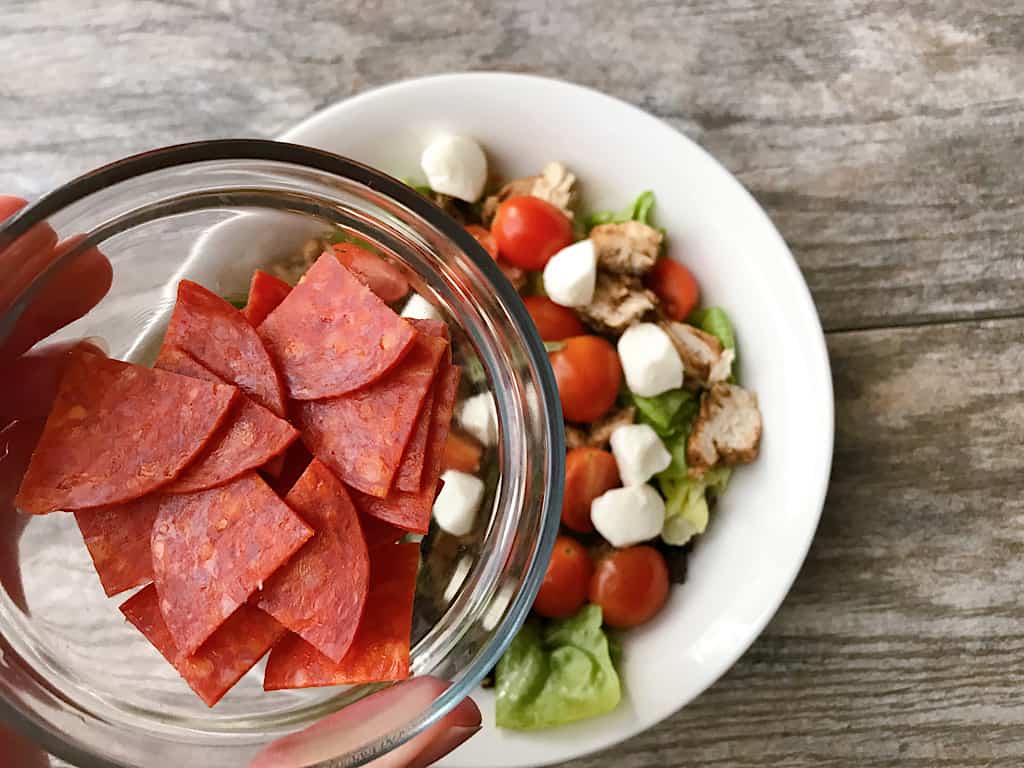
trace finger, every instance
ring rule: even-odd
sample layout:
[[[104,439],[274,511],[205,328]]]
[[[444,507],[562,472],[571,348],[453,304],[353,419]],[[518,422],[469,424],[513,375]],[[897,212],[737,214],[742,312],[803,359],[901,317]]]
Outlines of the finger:
[[[46,347],[22,357],[9,364],[0,380],[0,585],[15,604],[24,611],[26,607],[18,559],[18,541],[29,516],[16,512],[13,501],[54,399],[65,367],[70,359],[70,351],[79,344],[65,344]]]
[[[470,699],[466,699],[458,705],[457,709],[462,708],[462,712],[456,716],[466,722],[470,722],[475,718],[475,725],[451,725],[448,729],[441,732],[432,743],[427,744],[407,768],[424,768],[431,765],[454,750],[481,730],[481,718],[479,710],[474,702]]]
[[[18,319],[10,335],[0,346],[0,360],[15,358],[46,337],[89,312],[109,291],[113,277],[112,267],[108,259],[95,248],[90,248],[77,256],[48,279]],[[61,243],[54,252],[54,258],[58,258],[82,241],[80,235]]]
[[[53,252],[58,240],[56,233],[48,224],[39,223],[12,242],[7,242],[0,237],[0,270],[4,275],[4,280],[0,282],[0,311],[7,311],[14,301],[46,267],[53,259]],[[26,201],[16,197],[0,196],[0,221],[9,217],[26,205]]]
[[[47,768],[50,764],[49,759],[40,749],[19,734],[0,725],[0,756],[7,757],[13,762],[2,764],[24,768]]]
[[[305,730],[274,742],[253,760],[250,768],[296,768],[360,749],[369,743],[402,727],[429,708],[435,699],[448,687],[447,683],[432,677],[420,677],[398,684],[359,701],[334,714]],[[369,764],[369,768],[406,768],[455,728],[461,733],[480,728],[480,712],[471,701],[455,708],[438,722],[409,741]]]
[[[1,221],[11,216],[23,207],[27,205],[27,201],[19,197],[0,195],[0,221]]]

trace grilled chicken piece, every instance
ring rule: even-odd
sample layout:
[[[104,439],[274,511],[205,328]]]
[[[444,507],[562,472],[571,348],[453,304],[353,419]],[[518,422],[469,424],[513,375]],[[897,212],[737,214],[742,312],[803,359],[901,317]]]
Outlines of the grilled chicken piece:
[[[656,296],[644,287],[641,281],[635,277],[598,272],[594,294],[591,303],[577,310],[587,323],[598,330],[618,335],[630,326],[642,320],[659,306]]]
[[[691,474],[699,477],[707,470],[716,465],[721,464],[729,466],[751,462],[757,457],[762,430],[762,419],[755,394],[739,386],[726,383],[716,383],[702,395],[700,411],[687,442],[687,459]]]
[[[661,232],[639,221],[628,221],[621,223],[600,224],[590,231],[589,238],[594,243],[599,268],[617,274],[641,276],[647,273],[654,265],[659,255],[663,238]]]
[[[730,377],[732,364],[735,356],[733,351],[724,349],[716,337],[694,326],[679,322],[663,321],[659,324],[672,341],[683,363],[685,375],[689,382],[700,387],[707,387],[719,382],[725,381]]]
[[[559,208],[571,221],[574,217],[573,208],[577,198],[576,178],[561,162],[553,161],[544,166],[540,174],[513,180],[501,187],[497,193],[486,198],[482,207],[482,219],[485,225],[489,226],[500,203],[512,196],[529,195],[543,199]]]

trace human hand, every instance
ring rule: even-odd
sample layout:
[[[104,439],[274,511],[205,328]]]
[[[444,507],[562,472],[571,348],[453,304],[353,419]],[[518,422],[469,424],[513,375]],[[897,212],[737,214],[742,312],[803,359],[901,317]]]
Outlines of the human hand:
[[[0,416],[0,585],[24,611],[25,605],[16,549],[26,518],[15,511],[13,499],[54,398],[64,365],[76,344],[34,346],[48,336],[91,310],[111,288],[112,272],[110,263],[97,249],[89,249],[64,266],[39,288],[10,331],[0,326],[0,331]],[[374,738],[392,732],[422,712],[447,686],[435,678],[417,678],[394,686],[362,700],[304,730],[271,744],[254,759],[251,768],[295,768],[358,748]],[[0,285],[0,315],[7,313],[19,295],[75,242],[58,243],[57,235],[47,225],[38,225],[12,243],[0,241],[0,274],[7,275]],[[480,729],[480,712],[471,700],[464,700],[436,724],[387,755],[371,763],[369,768],[422,768],[441,758]],[[45,754],[20,736],[0,727],[0,755],[11,755],[14,765],[38,768],[49,765]],[[20,199],[0,196],[0,222],[26,204]]]

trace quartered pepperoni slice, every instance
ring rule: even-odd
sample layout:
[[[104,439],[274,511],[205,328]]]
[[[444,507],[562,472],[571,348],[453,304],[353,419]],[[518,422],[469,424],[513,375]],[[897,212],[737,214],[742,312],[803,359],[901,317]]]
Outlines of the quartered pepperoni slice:
[[[61,510],[76,510],[132,501],[171,482],[201,453],[223,422],[237,395],[236,388],[113,360],[83,349],[73,352],[58,393],[16,499],[16,504],[26,511],[38,514]]]
[[[409,350],[416,336],[414,328],[393,311],[330,253],[324,253],[284,300],[260,325],[259,332],[283,376],[290,397],[298,401],[336,397],[373,383],[397,365]]]

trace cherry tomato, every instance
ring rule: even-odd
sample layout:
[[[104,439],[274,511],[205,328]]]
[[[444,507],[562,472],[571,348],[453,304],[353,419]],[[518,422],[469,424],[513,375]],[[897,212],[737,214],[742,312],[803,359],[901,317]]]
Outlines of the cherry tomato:
[[[541,270],[553,255],[573,241],[572,224],[563,212],[547,201],[531,196],[512,196],[499,205],[491,226],[501,257],[513,265],[528,270]]]
[[[482,449],[480,445],[473,439],[455,432],[450,432],[447,437],[444,449],[442,464],[445,469],[454,469],[474,475],[480,468]]]
[[[563,348],[548,355],[554,372],[565,419],[572,422],[589,422],[597,420],[607,413],[614,404],[622,382],[622,371],[618,356],[613,346],[604,338],[590,335],[565,338]]]
[[[384,302],[391,303],[403,298],[409,292],[409,282],[399,268],[371,252],[351,243],[337,243],[332,246],[334,252],[339,261],[348,268]]]
[[[607,451],[591,447],[581,447],[569,451],[566,457],[566,475],[562,511],[562,522],[569,528],[580,533],[588,533],[594,530],[590,515],[591,502],[606,491],[621,485],[617,464],[612,454]]]
[[[593,571],[593,565],[584,546],[571,537],[563,535],[557,538],[547,570],[533,607],[535,613],[548,618],[564,618],[574,615],[587,600],[587,594]]]
[[[484,227],[476,224],[466,225],[466,229],[493,259],[498,259],[498,247],[494,235]]]
[[[663,256],[656,263],[646,279],[647,286],[658,296],[667,315],[673,320],[680,321],[690,315],[699,302],[699,286],[692,273],[684,266],[678,262]]]
[[[529,296],[522,299],[543,341],[559,341],[569,337],[583,335],[585,330],[578,317],[572,309],[559,305],[548,298],[543,296]]]
[[[649,620],[660,611],[666,601],[669,588],[668,570],[663,556],[654,548],[641,545],[618,550],[599,561],[594,571],[589,588],[589,600],[602,608],[604,623],[617,628],[626,628],[639,625]]]

